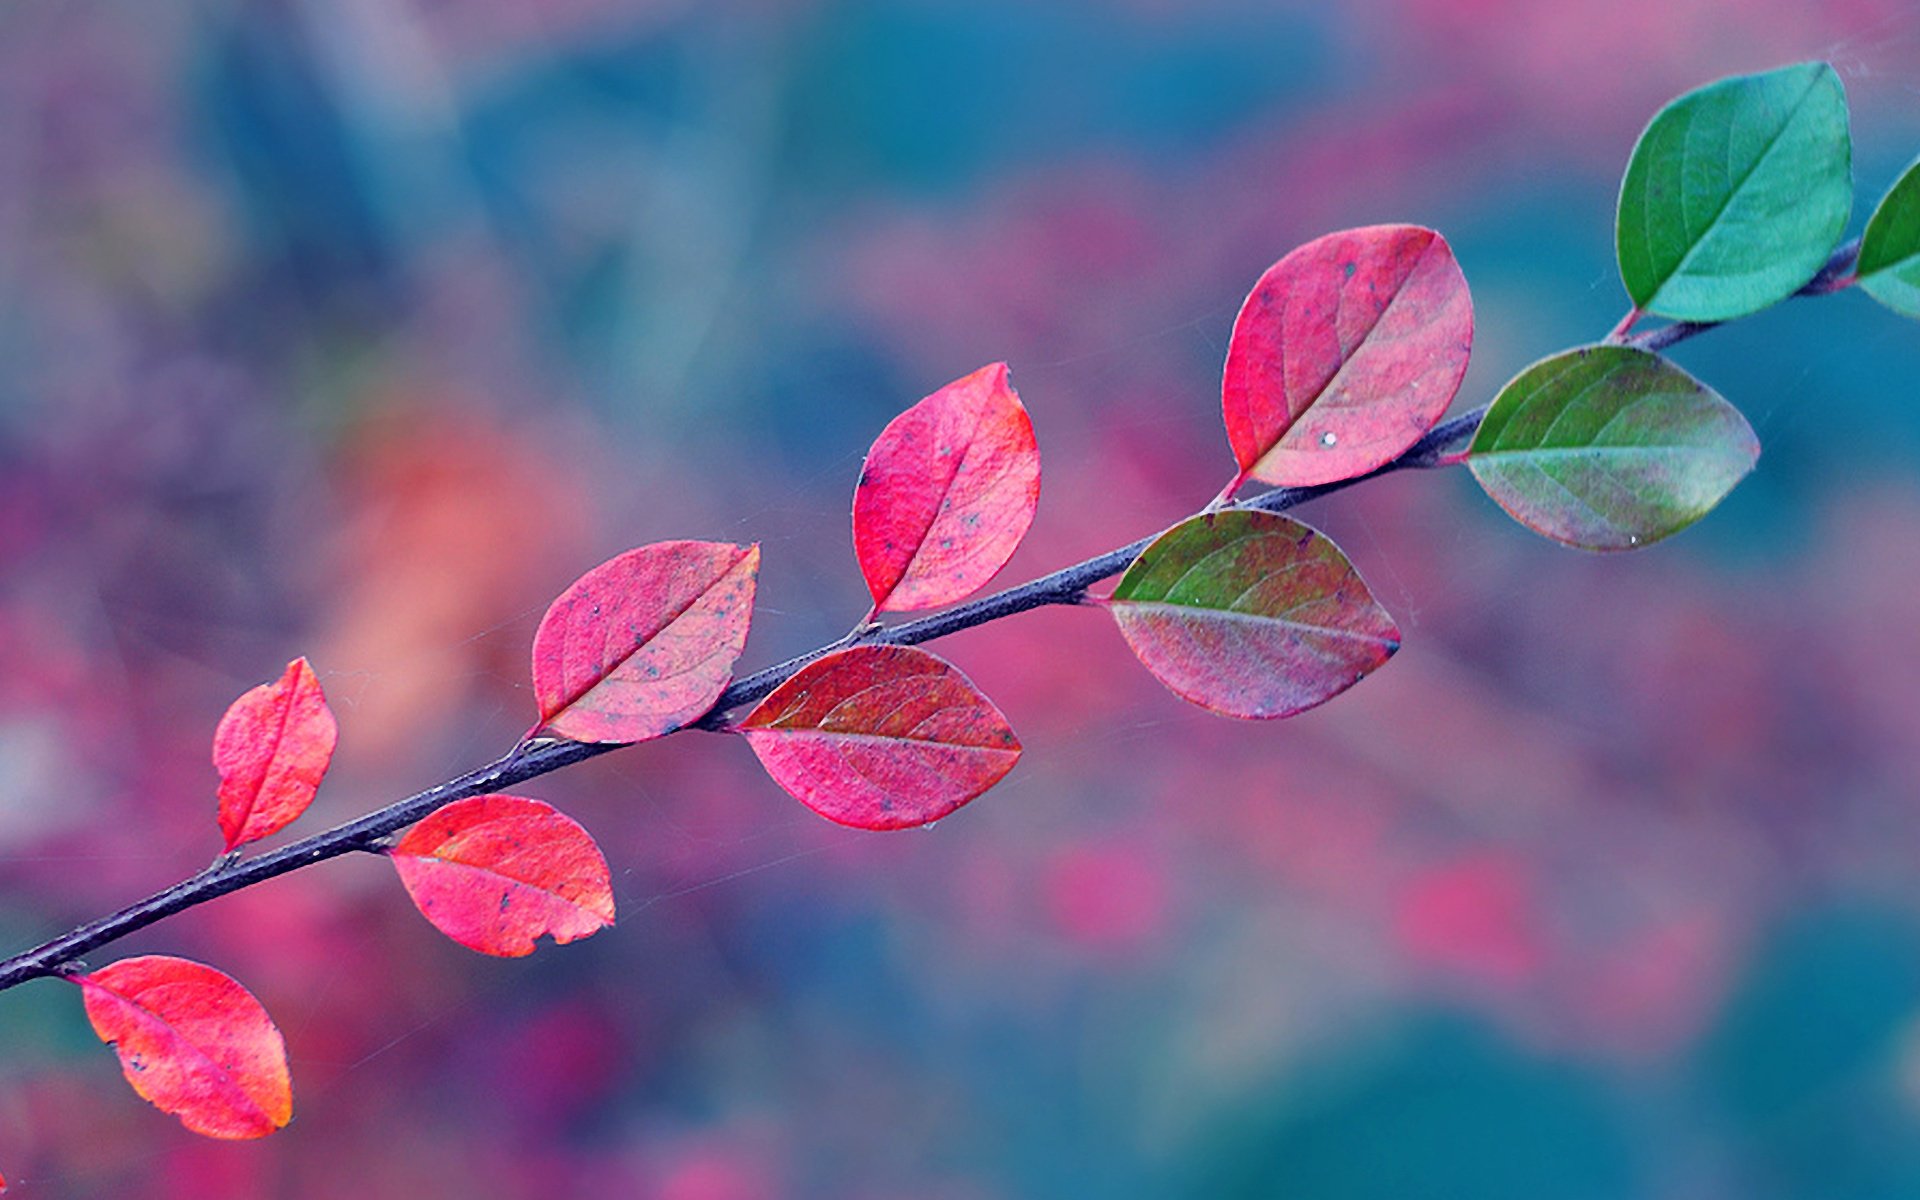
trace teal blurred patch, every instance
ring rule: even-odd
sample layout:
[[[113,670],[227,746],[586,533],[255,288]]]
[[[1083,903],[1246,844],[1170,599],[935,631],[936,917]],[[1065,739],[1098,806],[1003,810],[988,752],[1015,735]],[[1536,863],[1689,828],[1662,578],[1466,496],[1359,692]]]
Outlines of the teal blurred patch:
[[[1324,15],[1305,8],[1146,16],[1113,5],[996,3],[897,5],[857,0],[831,8],[813,30],[795,68],[791,144],[795,169],[825,187],[880,185],[934,193],[963,191],[990,175],[1064,156],[1083,158],[1104,149],[1145,150],[1172,165],[1201,155],[1236,135],[1257,114],[1271,119],[1290,97],[1324,90],[1340,69]]]
[[[0,1041],[0,1071],[16,1079],[34,1070],[55,1067],[78,1071],[68,1060],[90,1060],[102,1050],[87,1021],[78,987],[55,978],[29,982],[0,996],[0,1025],[7,1033]],[[11,914],[0,916],[0,934],[9,946],[24,947],[36,944],[48,934],[43,925],[30,928],[24,920],[14,920]]]
[[[1797,915],[1763,945],[1698,1054],[1699,1086],[1728,1123],[1746,1174],[1735,1194],[1796,1200],[1885,1200],[1920,1195],[1920,1126],[1910,1093],[1900,1077],[1920,1008],[1920,930],[1907,915],[1861,907]]]
[[[350,282],[383,281],[399,248],[381,221],[376,197],[377,171],[356,138],[339,95],[298,23],[267,10],[243,9],[211,30],[190,82],[202,152],[225,167],[233,184],[232,199],[243,215],[259,267],[285,273],[293,284],[317,296]]]
[[[1226,1118],[1189,1165],[1183,1194],[1202,1200],[1267,1200],[1278,1197],[1348,1200],[1582,1200],[1642,1195],[1619,1104],[1597,1077],[1565,1063],[1537,1057],[1482,1026],[1457,1018],[1427,1015],[1378,1041],[1355,1041],[1315,1065],[1273,1080],[1266,1096],[1253,1098],[1245,1115]]]

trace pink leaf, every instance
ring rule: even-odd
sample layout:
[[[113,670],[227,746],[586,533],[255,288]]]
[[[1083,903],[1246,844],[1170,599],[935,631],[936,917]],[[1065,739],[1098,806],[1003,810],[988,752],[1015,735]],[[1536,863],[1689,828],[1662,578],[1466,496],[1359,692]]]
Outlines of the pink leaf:
[[[482,953],[513,958],[530,954],[543,934],[563,944],[592,934],[615,920],[609,868],[595,841],[582,827],[544,802],[502,794],[491,794],[451,802],[417,824],[388,853],[415,906],[436,928],[461,944]]]
[[[1403,453],[1443,414],[1456,394],[1467,365],[1473,333],[1472,300],[1449,246],[1437,232],[1414,226],[1388,224],[1326,235],[1293,251],[1263,274],[1239,312],[1230,342],[1223,380],[1223,413],[1230,442],[1244,476],[1275,485],[1299,486],[1339,481],[1369,472]]]
[[[166,955],[125,959],[74,980],[82,989],[86,1013],[98,1037],[114,1045],[127,1080],[140,1096],[179,1119],[189,1130],[211,1137],[231,1139],[260,1138],[287,1124],[291,1116],[291,1087],[283,1038],[260,1003],[240,984],[212,967]]]
[[[906,611],[950,604],[980,587],[1005,565],[1033,521],[1040,484],[1039,457],[1030,418],[1009,382],[1006,364],[998,362],[955,381],[915,404],[888,424],[870,450],[855,495],[853,525],[856,555],[877,611]]]
[[[830,821],[881,831],[921,825],[943,817],[993,786],[1013,767],[1022,748],[1000,711],[953,666],[926,651],[900,646],[860,646],[829,654],[807,665],[765,698],[738,727],[761,762],[784,789]]]
[[[228,850],[275,833],[299,817],[310,804],[327,769],[337,741],[338,728],[309,662],[302,657],[289,664],[280,680],[251,689],[232,704],[216,728],[212,760],[221,777],[217,816]]]
[[[759,547],[674,540],[652,544],[622,554],[584,574],[551,605],[536,634],[533,650],[533,680],[542,723],[539,732],[583,742],[636,742],[664,735],[707,710],[724,690],[747,637],[759,561]]]

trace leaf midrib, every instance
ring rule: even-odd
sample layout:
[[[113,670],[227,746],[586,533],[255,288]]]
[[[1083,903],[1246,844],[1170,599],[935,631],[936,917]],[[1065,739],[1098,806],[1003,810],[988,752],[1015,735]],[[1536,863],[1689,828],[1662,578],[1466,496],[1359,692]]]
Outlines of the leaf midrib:
[[[1219,620],[1248,625],[1281,626],[1308,633],[1330,636],[1379,645],[1390,644],[1394,639],[1346,628],[1313,624],[1286,618],[1166,601],[1114,600],[1112,604],[1123,605],[1165,616],[1192,619]]]

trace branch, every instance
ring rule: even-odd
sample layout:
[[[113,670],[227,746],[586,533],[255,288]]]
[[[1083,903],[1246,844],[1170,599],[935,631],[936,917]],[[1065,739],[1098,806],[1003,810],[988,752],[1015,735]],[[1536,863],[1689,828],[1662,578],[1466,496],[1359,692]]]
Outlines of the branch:
[[[81,955],[193,906],[340,855],[383,852],[387,838],[456,800],[500,790],[622,747],[621,743],[591,744],[552,739],[525,740],[500,759],[356,819],[251,859],[227,855],[199,874],[0,963],[0,992],[32,979],[73,973]],[[762,699],[808,663],[833,650],[861,643],[903,645],[922,643],[1035,608],[1083,603],[1089,586],[1123,572],[1154,539],[1150,536],[1014,587],[897,626],[866,624],[849,636],[733,682],[706,713],[681,728],[725,731],[732,711]],[[1322,485],[1279,488],[1224,506],[1278,513],[1395,471],[1451,466],[1488,411],[1482,406],[1437,424],[1399,457],[1365,475]],[[1817,275],[1795,295],[1823,295],[1851,285],[1858,240],[1840,246]],[[1617,338],[1623,343],[1656,352],[1726,322],[1678,322],[1645,333]]]
[[[549,740],[521,744],[503,758],[371,813],[276,850],[250,858],[223,857],[201,873],[102,918],[93,921],[0,963],[0,992],[34,978],[64,974],[80,955],[185,909],[309,865],[350,852],[380,852],[385,837],[419,821],[454,800],[496,791],[620,747],[616,744],[590,744]]]

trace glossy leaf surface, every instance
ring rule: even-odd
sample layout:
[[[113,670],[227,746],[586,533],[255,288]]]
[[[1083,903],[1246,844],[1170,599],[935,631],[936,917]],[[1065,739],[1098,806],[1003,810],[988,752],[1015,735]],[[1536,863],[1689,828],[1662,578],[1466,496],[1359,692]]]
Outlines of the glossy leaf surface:
[[[582,742],[636,742],[656,737],[705,712],[725,688],[748,635],[759,557],[759,546],[672,540],[645,546],[619,555],[582,576],[551,605],[536,634],[533,650],[533,681],[542,721],[541,732]]]
[[[189,1130],[211,1137],[233,1139],[262,1137],[285,1125],[291,1117],[291,1087],[283,1038],[264,1009],[243,986],[210,966],[170,956],[146,956],[122,960],[74,980],[81,986],[86,1013],[97,1035],[115,1048],[127,1080],[140,1096],[179,1119]]]
[[[1750,314],[1790,296],[1819,272],[1844,230],[1852,204],[1851,147],[1845,96],[1838,76],[1826,63],[1808,62],[1760,74],[1731,77],[1683,95],[1657,113],[1634,147],[1619,199],[1616,240],[1623,283],[1637,308],[1676,319],[1714,322]]]
[[[440,931],[470,949],[497,956],[514,957],[529,955],[542,935],[563,944],[592,934],[615,920],[609,868],[596,843],[580,825],[543,802],[502,794],[491,794],[451,802],[420,822],[392,847],[388,854],[416,907]]]
[[[1262,275],[1243,305],[1232,333],[1223,379],[1223,415],[1235,459],[1248,476],[1274,485],[1309,485],[1346,479],[1368,472],[1401,454],[1444,413],[1460,386],[1471,350],[1473,315],[1468,288],[1446,240],[1431,230],[1407,225],[1383,225],[1328,234],[1291,252]]]
[[[1908,166],[1877,207],[1865,230],[1856,266],[1859,287],[1888,308],[1907,316],[1920,316],[1920,160]]]
[[[274,833],[299,817],[309,806],[328,767],[337,742],[338,728],[315,674],[305,657],[291,662],[279,680],[250,689],[231,705],[216,728],[212,760],[220,776],[217,816],[228,850]]]
[[[1551,538],[1588,550],[1625,550],[1648,544],[1684,528],[1713,508],[1756,463],[1760,446],[1745,418],[1724,399],[1669,362],[1647,351],[1623,346],[1594,346],[1554,355],[1526,369],[1500,391],[1470,446],[1468,464],[1484,490],[1522,524]]]
[[[1230,510],[1196,516],[1158,537],[1125,572],[1108,606],[1133,652],[1157,679],[1182,697],[1224,715],[1246,718],[1283,718],[1326,701],[1385,663],[1400,646],[1400,632],[1341,551],[1327,537],[1288,517],[1251,510]]]
[[[1001,712],[952,665],[924,650],[895,646],[860,646],[830,654],[808,664],[757,705],[738,728],[775,781],[813,810],[838,823],[875,830],[911,827],[940,819],[994,785],[1013,767],[1022,748]]]
[[[979,588],[1006,564],[1033,520],[1039,492],[1040,463],[1031,420],[1011,385],[1005,363],[996,363],[955,381],[915,404],[887,425],[868,454],[854,498],[853,531],[856,556],[878,611],[909,611],[952,603]]]

